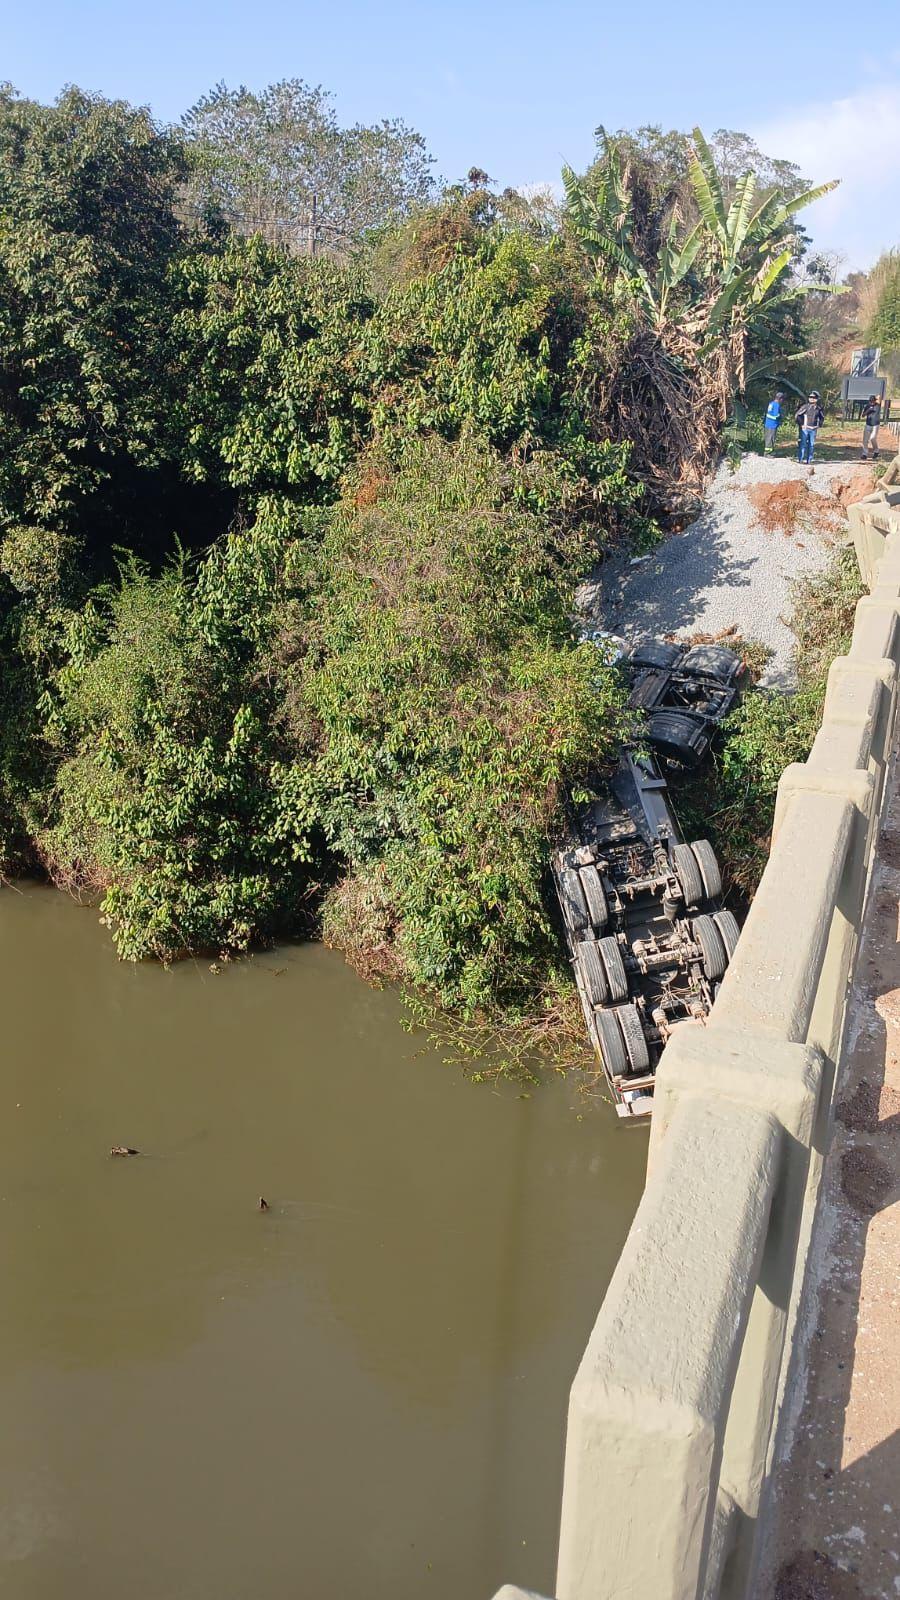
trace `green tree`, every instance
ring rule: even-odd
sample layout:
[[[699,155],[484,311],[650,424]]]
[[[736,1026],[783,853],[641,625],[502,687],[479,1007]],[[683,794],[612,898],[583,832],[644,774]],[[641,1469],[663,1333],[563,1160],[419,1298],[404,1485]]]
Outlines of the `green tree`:
[[[134,485],[117,498],[122,479],[158,467],[167,442],[165,372],[161,351],[166,319],[166,275],[181,240],[172,200],[185,169],[180,143],[159,130],[145,111],[69,88],[51,108],[21,99],[7,86],[0,94],[0,527],[20,523],[89,528],[96,539],[99,526],[122,518]]]
[[[877,300],[868,333],[871,343],[890,349],[900,348],[900,251],[891,251],[879,261],[875,270],[878,278]]]
[[[614,367],[623,334],[619,319],[598,286],[584,283],[579,262],[564,239],[518,218],[512,226],[504,209],[498,218],[492,211],[442,257],[445,237],[429,217],[429,252],[438,239],[440,267],[432,266],[385,296],[367,328],[366,347],[371,377],[374,427],[399,445],[412,434],[435,431],[449,440],[473,431],[509,456],[514,468],[509,481],[515,500],[555,521],[574,541],[581,533],[605,545],[621,521],[629,521],[642,490],[629,471],[627,448],[609,437],[603,414],[604,375]],[[454,222],[461,212],[452,199],[447,213]],[[582,546],[581,559],[587,568],[592,555]]]
[[[432,189],[431,164],[422,137],[399,119],[341,129],[326,91],[295,79],[275,83],[258,93],[241,86],[233,91],[221,82],[183,117],[183,127],[193,155],[193,171],[184,195],[189,214],[196,217],[220,216],[241,234],[260,234],[269,244],[282,244],[296,252],[346,254],[366,233],[427,200]]]
[[[788,195],[778,188],[761,191],[752,168],[733,183],[729,199],[711,149],[697,128],[688,151],[688,178],[693,205],[685,222],[683,195],[670,194],[667,211],[641,226],[627,167],[615,142],[607,139],[604,160],[593,167],[589,183],[564,168],[568,224],[600,278],[620,302],[632,302],[640,313],[634,356],[641,368],[640,411],[634,403],[631,361],[625,365],[627,387],[615,405],[629,414],[642,458],[657,461],[661,452],[654,436],[665,435],[664,452],[677,477],[697,477],[706,465],[735,392],[743,393],[748,376],[748,358],[763,347],[768,355],[786,311],[809,287],[790,277],[798,249],[793,220],[797,213],[836,185],[829,183]]]
[[[368,423],[367,379],[363,349],[364,331],[374,308],[358,272],[331,261],[295,259],[257,239],[229,239],[221,252],[202,250],[185,255],[173,272],[179,309],[173,317],[167,359],[178,380],[178,397],[173,406],[184,474],[198,483],[227,484],[247,494],[290,490],[308,500],[331,495],[359,445]]]
[[[120,955],[171,960],[192,952],[233,951],[300,927],[315,875],[313,784],[308,767],[286,758],[274,715],[274,691],[258,665],[268,642],[274,600],[302,587],[302,573],[288,568],[290,522],[276,505],[247,533],[233,535],[207,555],[195,579],[180,562],[156,578],[128,562],[118,582],[99,591],[66,630],[62,662],[44,698],[44,739],[57,761],[55,773],[30,799],[30,819],[39,858],[58,882],[101,894]]]
[[[556,945],[542,895],[548,838],[559,821],[565,787],[611,753],[624,724],[622,685],[592,646],[574,639],[568,607],[579,556],[550,548],[545,520],[512,504],[510,471],[484,443],[466,436],[453,446],[433,438],[406,440],[397,466],[378,448],[368,455],[340,504],[318,516],[322,537],[308,606],[285,613],[280,628],[285,723],[299,761],[316,749],[321,826],[346,869],[326,908],[325,929],[333,940],[369,959],[379,950],[383,964],[465,1010],[530,1001],[555,959]]]

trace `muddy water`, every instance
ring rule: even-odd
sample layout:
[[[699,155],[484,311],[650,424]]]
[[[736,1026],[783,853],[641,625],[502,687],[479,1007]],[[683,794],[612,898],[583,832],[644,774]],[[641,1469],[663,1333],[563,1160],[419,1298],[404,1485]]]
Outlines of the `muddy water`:
[[[165,971],[119,965],[94,914],[46,889],[0,898],[0,971],[4,1019],[0,1086],[0,1594],[30,1600],[438,1600],[487,1599],[503,1579],[552,1588],[566,1391],[640,1193],[645,1136],[618,1127],[609,1109],[579,1119],[577,1093],[558,1079],[533,1092],[472,1085],[402,1031],[397,997],[367,989],[336,956],[315,946],[276,951],[213,974],[204,963]],[[109,1159],[111,1144],[137,1145],[140,1157]]]

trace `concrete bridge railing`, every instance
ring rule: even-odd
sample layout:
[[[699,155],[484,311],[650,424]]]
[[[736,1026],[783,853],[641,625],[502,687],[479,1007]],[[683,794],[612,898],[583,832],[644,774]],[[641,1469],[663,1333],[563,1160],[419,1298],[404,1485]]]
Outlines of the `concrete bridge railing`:
[[[881,490],[850,510],[851,530],[870,594],[858,603],[850,654],[832,663],[821,726],[807,762],[788,767],[780,782],[769,862],[707,1026],[685,1025],[673,1036],[658,1069],[646,1189],[571,1390],[556,1594],[562,1600],[738,1600],[751,1596],[766,1512],[766,1490],[791,1370],[804,1360],[802,1293],[818,1199],[844,1015],[895,734],[900,646],[900,473],[894,463]],[[514,1600],[526,1592],[506,1587],[496,1600]]]

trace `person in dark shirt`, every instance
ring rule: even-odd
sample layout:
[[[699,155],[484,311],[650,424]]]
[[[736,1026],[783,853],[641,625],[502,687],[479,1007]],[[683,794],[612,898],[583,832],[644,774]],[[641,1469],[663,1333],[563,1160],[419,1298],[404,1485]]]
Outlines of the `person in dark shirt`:
[[[878,431],[881,419],[881,408],[879,400],[875,395],[871,395],[864,410],[863,417],[864,424],[861,459],[865,461],[869,459],[878,459],[879,452],[878,445]]]
[[[811,391],[808,400],[795,412],[795,420],[799,427],[798,462],[812,464],[817,430],[825,420],[818,391]]]

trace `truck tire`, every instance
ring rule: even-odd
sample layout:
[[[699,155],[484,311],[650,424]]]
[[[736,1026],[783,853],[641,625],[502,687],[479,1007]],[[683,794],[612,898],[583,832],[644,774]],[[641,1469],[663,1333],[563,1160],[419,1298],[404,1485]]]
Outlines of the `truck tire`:
[[[688,767],[696,766],[705,756],[709,747],[709,736],[702,722],[680,711],[661,710],[649,713],[646,726],[648,740],[655,749],[667,759],[676,761]]]
[[[620,1027],[624,1041],[630,1069],[634,1074],[645,1072],[649,1067],[649,1052],[639,1012],[633,1003],[616,1008],[613,1014]]]
[[[594,1012],[595,1029],[604,1066],[610,1078],[620,1077],[628,1071],[628,1060],[624,1046],[622,1033],[616,1021],[614,1011],[599,1009]]]
[[[710,677],[724,685],[732,682],[743,672],[743,662],[736,653],[724,646],[706,644],[694,646],[688,651],[680,665],[679,671]]]
[[[591,865],[581,867],[579,874],[583,893],[594,930],[597,935],[602,935],[607,925],[609,916],[606,897],[600,877],[596,867]]]
[[[722,890],[722,882],[720,870],[712,847],[708,840],[692,841],[691,847],[697,860],[703,882],[706,898],[711,900],[720,897]]]
[[[609,989],[609,997],[612,1003],[626,999],[628,992],[627,978],[616,938],[609,936],[598,940],[598,946],[606,973]]]
[[[725,910],[714,913],[713,918],[723,944],[728,962],[733,958],[739,937],[739,928],[735,918],[730,911]]]
[[[561,867],[557,878],[560,903],[566,925],[572,935],[577,938],[590,931],[590,919],[578,871],[573,868]]]
[[[628,658],[629,664],[635,668],[649,668],[659,670],[667,670],[672,668],[682,655],[682,647],[658,639],[645,641],[633,647]]]
[[[699,906],[703,900],[704,888],[698,861],[689,844],[675,844],[672,849],[672,864],[675,875],[681,887],[686,907]]]
[[[699,946],[702,952],[702,965],[705,976],[712,982],[722,977],[727,965],[727,957],[725,947],[712,916],[702,915],[692,920],[692,932],[695,943]]]
[[[575,943],[575,959],[585,992],[593,1007],[605,1004],[609,998],[609,986],[605,968],[598,945],[592,940],[582,940]]]

